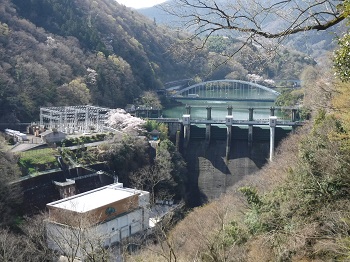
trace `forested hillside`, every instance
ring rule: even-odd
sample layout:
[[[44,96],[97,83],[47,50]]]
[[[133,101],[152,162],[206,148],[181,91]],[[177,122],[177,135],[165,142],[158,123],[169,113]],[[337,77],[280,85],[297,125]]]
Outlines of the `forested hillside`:
[[[147,246],[141,254],[137,254],[130,261],[216,261],[249,261],[253,262],[284,261],[349,261],[350,257],[350,164],[350,137],[349,118],[350,114],[349,101],[349,44],[349,35],[345,35],[341,42],[341,48],[336,53],[335,59],[340,67],[336,66],[337,72],[345,82],[335,78],[331,66],[309,68],[307,81],[305,81],[301,90],[305,95],[303,103],[313,109],[313,118],[282,142],[277,151],[273,161],[269,163],[256,173],[245,177],[231,188],[227,193],[217,200],[194,210],[171,230],[160,245]]]
[[[303,72],[304,80],[302,84],[303,104],[312,109],[312,119],[281,143],[273,160],[257,173],[241,180],[226,194],[216,201],[194,210],[166,235],[165,241],[160,244],[145,248],[141,254],[136,256],[132,261],[197,261],[267,261],[350,261],[350,201],[350,159],[349,92],[350,73],[349,47],[350,33],[342,35],[330,61],[322,66],[310,67]],[[341,14],[349,20],[350,1],[342,1],[336,14]],[[289,3],[298,1],[276,1],[276,3]],[[318,16],[312,12],[312,17]],[[321,1],[329,3],[334,1]],[[312,6],[315,2],[309,2]]]
[[[282,52],[272,56],[254,44],[245,45],[243,49],[239,40],[220,36],[213,36],[208,42],[208,46],[202,49],[196,49],[194,42],[188,41],[189,36],[182,32],[162,26],[113,0],[76,0],[72,1],[46,0],[23,1],[19,0],[0,0],[0,122],[4,123],[21,121],[26,122],[39,119],[39,107],[88,104],[117,108],[133,102],[145,91],[161,88],[165,82],[182,79],[191,78],[196,81],[228,78],[250,80],[249,75],[254,74],[261,76],[261,79],[297,79],[306,65],[312,65],[316,62],[306,55],[288,48],[282,48]],[[227,60],[227,55],[233,50],[240,50],[234,60]]]
[[[195,62],[206,56],[192,50],[179,40],[180,35],[156,26],[140,15],[112,0],[89,1],[91,0],[72,1],[44,0],[22,1],[0,0],[0,17],[0,122],[29,121],[37,118],[40,106],[74,105],[91,103],[109,107],[122,107],[131,102],[140,95],[143,90],[154,90],[162,86],[161,82],[196,75],[201,67]],[[192,59],[192,63],[188,63],[185,58]]]
[[[314,60],[300,52],[284,47],[275,57],[269,57],[259,46],[246,42],[245,48],[235,53],[242,46],[240,40],[216,35],[207,38],[206,49],[196,50],[180,32],[175,33],[110,0],[0,0],[0,122],[15,121],[28,121],[36,118],[40,106],[90,104],[113,107],[121,107],[137,98],[143,91],[160,88],[165,81],[190,77],[198,79],[221,78],[248,79],[248,75],[257,74],[262,79],[303,78],[302,87],[294,98],[286,96],[283,100],[301,103],[312,110],[312,118],[279,146],[272,162],[257,173],[242,179],[225,195],[214,201],[185,214],[185,218],[174,225],[178,218],[176,212],[171,212],[157,226],[152,235],[139,245],[136,238],[125,244],[124,261],[240,261],[350,261],[350,100],[350,59],[350,33],[339,40],[339,49],[334,52],[333,62],[317,66]],[[127,179],[139,186],[145,186],[161,193],[164,186],[183,196],[186,179],[184,162],[172,144],[166,140],[161,141],[154,167],[150,166],[152,160],[145,153],[149,143],[139,137],[125,138],[117,135],[109,147],[102,146],[94,151],[121,174],[120,178]],[[42,218],[16,219],[16,205],[21,199],[19,189],[10,188],[8,182],[18,177],[20,172],[16,164],[18,159],[5,151],[7,146],[4,140],[0,138],[0,181],[4,188],[0,193],[0,226],[0,261],[50,261],[55,256],[47,247],[45,227]],[[345,4],[335,13],[350,17],[350,1],[340,1]],[[99,253],[93,252],[91,261],[109,261],[98,257]],[[94,152],[80,151],[86,162]],[[157,128],[164,130],[149,123],[148,132]],[[226,60],[232,52],[236,55],[230,60]],[[151,181],[157,173],[161,176]]]
[[[335,37],[337,35],[345,30],[342,26],[337,26],[327,31],[327,33],[315,31],[304,34],[290,35],[280,40],[280,45],[288,46],[288,47],[308,54],[317,60],[319,58],[324,55],[327,50],[331,50],[336,46]],[[191,18],[186,16],[188,15],[186,8],[182,8],[178,3],[182,1],[173,0],[169,0],[162,4],[147,8],[138,9],[137,11],[144,15],[156,23],[162,25],[167,25],[172,28],[180,28],[185,26],[188,31],[193,33],[195,27],[189,26]],[[285,18],[289,16],[287,14],[284,16],[268,16],[264,17],[261,27],[272,32],[281,27],[281,24],[289,24]],[[221,35],[230,36],[235,38],[239,38],[239,33],[234,30],[222,32],[220,31],[215,32],[215,35]],[[233,5],[237,6],[244,5],[244,2],[232,0],[234,1],[229,1],[229,5]],[[226,5],[228,2],[224,0],[217,0],[216,2],[219,7]],[[206,15],[206,10],[198,7],[198,14]],[[292,1],[299,4],[301,8],[305,5],[304,1],[300,0]],[[195,6],[197,2],[196,1],[188,0],[187,3],[191,3]],[[262,5],[267,1],[261,1]],[[287,6],[285,10],[289,10]],[[183,12],[183,16],[181,16],[181,12]]]

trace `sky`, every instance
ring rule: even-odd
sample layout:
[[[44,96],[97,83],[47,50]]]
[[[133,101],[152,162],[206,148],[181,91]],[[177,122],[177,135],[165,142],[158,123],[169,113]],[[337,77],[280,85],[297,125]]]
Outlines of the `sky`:
[[[139,8],[150,7],[164,2],[167,0],[117,0],[117,2],[124,5],[128,7],[137,8],[135,9]]]

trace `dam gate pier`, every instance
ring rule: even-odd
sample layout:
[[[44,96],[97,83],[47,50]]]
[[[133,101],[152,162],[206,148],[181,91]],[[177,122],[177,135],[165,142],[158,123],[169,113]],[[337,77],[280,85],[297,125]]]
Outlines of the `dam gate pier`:
[[[268,119],[254,119],[254,108],[248,108],[247,116],[247,120],[242,120],[234,119],[233,110],[232,106],[227,106],[227,115],[221,119],[212,119],[212,113],[213,107],[209,106],[205,107],[207,119],[191,119],[191,106],[186,106],[186,113],[180,118],[152,118],[157,121],[168,124],[169,132],[173,135],[180,132],[181,135],[176,135],[176,144],[181,146],[185,151],[191,140],[204,140],[207,145],[216,140],[226,140],[226,159],[229,159],[234,140],[246,140],[250,148],[255,141],[269,141],[270,147],[269,159],[272,161],[275,147],[280,140],[287,136],[287,134],[294,131],[296,127],[303,125],[303,121],[297,121],[297,108],[282,108],[290,111],[290,119],[283,119],[275,116],[276,107],[269,107],[270,114]]]

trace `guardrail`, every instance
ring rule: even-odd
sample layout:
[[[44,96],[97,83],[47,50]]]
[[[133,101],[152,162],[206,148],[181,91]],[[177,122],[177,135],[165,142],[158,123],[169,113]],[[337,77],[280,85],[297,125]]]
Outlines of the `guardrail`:
[[[232,123],[234,125],[269,125],[269,119],[257,119],[252,121],[246,120],[233,120]],[[197,119],[191,119],[189,124],[221,124],[226,125],[226,120],[217,120]],[[277,119],[277,125],[280,126],[300,126],[304,124],[304,121],[294,121],[282,119]],[[178,118],[150,118],[150,120],[154,120],[158,122],[167,123],[183,123],[183,120]]]

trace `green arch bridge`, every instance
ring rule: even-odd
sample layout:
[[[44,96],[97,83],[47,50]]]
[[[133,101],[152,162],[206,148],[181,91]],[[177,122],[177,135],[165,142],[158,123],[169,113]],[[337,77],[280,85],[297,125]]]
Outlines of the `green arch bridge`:
[[[208,100],[237,101],[267,101],[265,102],[275,101],[280,94],[279,92],[273,89],[256,83],[239,80],[230,80],[226,79],[224,80],[217,80],[202,82],[179,90],[173,91],[172,98],[175,99]]]

